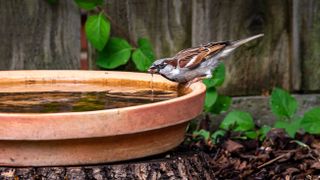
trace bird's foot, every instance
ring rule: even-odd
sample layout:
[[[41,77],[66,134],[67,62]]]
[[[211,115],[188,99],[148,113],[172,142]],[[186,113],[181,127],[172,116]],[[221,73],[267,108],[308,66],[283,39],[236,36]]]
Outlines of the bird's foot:
[[[187,89],[190,85],[191,87],[191,84],[195,83],[207,78],[208,77],[204,76],[202,77],[198,77],[186,83],[185,86]]]

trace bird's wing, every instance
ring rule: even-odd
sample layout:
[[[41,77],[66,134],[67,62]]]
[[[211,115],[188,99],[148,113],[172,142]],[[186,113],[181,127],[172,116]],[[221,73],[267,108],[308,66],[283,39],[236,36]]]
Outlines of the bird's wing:
[[[182,68],[186,67],[186,66],[193,58],[197,56],[197,55],[202,52],[200,52],[198,47],[194,48],[189,48],[181,51],[176,54],[173,59],[177,60],[179,63],[179,67]]]
[[[173,59],[177,60],[179,63],[180,68],[187,68],[192,69],[196,67],[200,64],[206,59],[211,56],[219,52],[227,46],[227,43],[225,42],[219,42],[217,43],[210,43],[199,47],[186,49],[179,52]]]

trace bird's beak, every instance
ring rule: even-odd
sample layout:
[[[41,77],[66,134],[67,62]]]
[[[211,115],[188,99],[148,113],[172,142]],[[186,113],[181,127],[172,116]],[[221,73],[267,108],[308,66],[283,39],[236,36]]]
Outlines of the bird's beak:
[[[149,68],[148,71],[149,73],[153,74],[158,73],[158,69],[155,67],[153,66]]]

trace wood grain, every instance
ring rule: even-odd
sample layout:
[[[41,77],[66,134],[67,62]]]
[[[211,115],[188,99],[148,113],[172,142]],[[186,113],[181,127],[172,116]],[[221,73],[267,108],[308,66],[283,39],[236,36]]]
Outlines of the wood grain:
[[[191,152],[189,153],[181,153],[181,155],[175,155],[171,157],[169,154],[167,158],[162,157],[165,155],[160,156],[161,159],[156,160],[144,159],[130,162],[130,163],[94,165],[90,166],[58,167],[18,168],[4,167],[0,167],[0,178],[3,179],[97,179],[95,180],[109,179],[167,179],[215,179],[213,167],[216,166],[209,161],[211,157],[207,154],[202,152]]]
[[[320,3],[315,0],[240,0],[236,1],[228,0],[221,1],[215,0],[199,0],[195,1],[189,0],[107,0],[106,5],[106,11],[111,18],[112,24],[112,35],[122,37],[129,40],[135,47],[138,37],[146,37],[150,39],[155,49],[158,58],[173,56],[181,49],[206,43],[210,41],[233,40],[247,37],[259,33],[265,33],[264,37],[241,47],[229,58],[225,62],[227,66],[227,76],[226,81],[220,91],[225,94],[234,96],[243,95],[258,95],[277,86],[296,92],[320,92],[320,52],[320,37],[319,33]],[[2,25],[0,29],[0,59],[0,69],[79,69],[80,33],[80,12],[73,2],[59,0],[57,5],[51,5],[42,0],[32,1],[23,1],[19,0],[9,1],[0,0],[0,21]],[[94,62],[95,56],[90,56],[90,69],[95,69]],[[90,54],[96,54],[90,48]]]
[[[223,87],[219,89],[225,94],[232,95],[257,95],[271,89],[275,86],[279,86],[291,90],[299,90],[301,85],[300,64],[300,58],[293,59],[292,36],[293,26],[291,20],[293,2],[289,1],[265,0],[244,0],[234,1],[230,0],[220,1],[215,0],[181,1],[147,1],[143,0],[125,1],[118,1],[114,0],[108,2],[106,6],[108,12],[112,18],[121,28],[113,28],[114,35],[125,37],[124,34],[129,34],[130,38],[135,41],[137,37],[149,37],[155,47],[158,58],[172,56],[178,51],[187,47],[195,46],[212,41],[231,40],[236,40],[260,33],[264,33],[265,37],[245,45],[237,50],[235,54],[228,58],[225,62],[227,66],[227,77]]]
[[[299,54],[301,59],[302,65],[302,82],[303,82],[302,86],[302,90],[309,92],[310,91],[315,91],[319,92],[320,88],[320,28],[320,2],[315,0],[301,0],[297,2],[299,9],[297,19],[298,23],[298,27],[300,43],[300,52]]]
[[[35,0],[31,1],[15,0],[10,1],[0,0],[0,20],[1,24],[0,29],[0,70],[17,69],[80,69],[80,12],[73,1],[59,1],[55,4],[50,4],[44,0]]]
[[[172,56],[180,50],[191,46],[191,40],[190,36],[191,32],[191,0],[163,0],[159,1],[155,0],[125,0],[121,1],[117,0],[108,0],[106,5],[107,11],[111,18],[116,23],[118,27],[114,26],[112,28],[112,32],[117,36],[125,36],[122,34],[129,34],[130,38],[135,41],[140,37],[146,37],[150,39],[158,56],[158,58]]]
[[[245,95],[260,94],[264,91],[270,89],[274,86],[279,86],[290,89],[290,37],[288,23],[290,21],[288,12],[290,7],[287,1],[265,0],[249,0],[231,1],[232,0],[221,1],[199,0],[201,1],[193,1],[192,30],[192,44],[195,45],[210,41],[231,40],[236,40],[260,33],[265,33],[264,37],[241,47],[229,58],[225,60],[227,76],[224,86],[220,89],[224,94],[233,95]]]

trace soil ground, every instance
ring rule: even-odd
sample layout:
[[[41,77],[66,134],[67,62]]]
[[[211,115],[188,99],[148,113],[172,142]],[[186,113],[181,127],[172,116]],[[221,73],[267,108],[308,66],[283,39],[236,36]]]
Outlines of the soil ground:
[[[294,140],[288,137],[282,129],[272,129],[267,135],[267,137],[262,143],[257,140],[236,140],[233,138],[224,138],[216,145],[212,145],[202,141],[192,142],[178,147],[176,151],[171,152],[172,156],[181,155],[192,152],[195,153],[204,153],[208,155],[206,161],[213,172],[209,177],[213,179],[295,179],[320,179],[320,138],[310,135],[298,135],[296,139]]]

